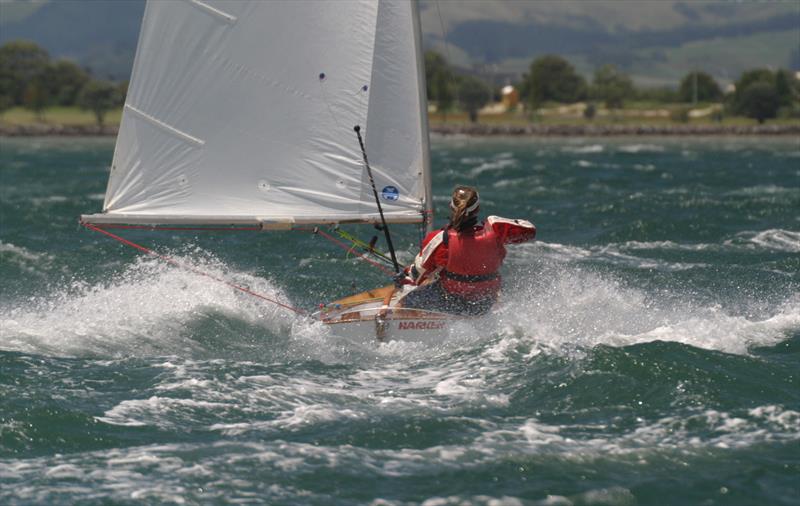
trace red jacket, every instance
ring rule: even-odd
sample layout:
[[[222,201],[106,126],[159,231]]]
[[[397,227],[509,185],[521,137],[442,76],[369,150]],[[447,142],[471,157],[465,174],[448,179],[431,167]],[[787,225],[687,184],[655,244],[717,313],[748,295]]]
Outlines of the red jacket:
[[[506,254],[505,245],[523,242],[534,239],[536,232],[535,226],[526,220],[511,220],[490,215],[483,225],[474,226],[471,230],[458,232],[448,228],[432,232],[425,237],[422,244],[422,250],[409,270],[411,282],[418,285],[438,274],[442,286],[447,292],[455,294],[470,300],[476,300],[496,297],[500,289],[501,281],[498,271]]]

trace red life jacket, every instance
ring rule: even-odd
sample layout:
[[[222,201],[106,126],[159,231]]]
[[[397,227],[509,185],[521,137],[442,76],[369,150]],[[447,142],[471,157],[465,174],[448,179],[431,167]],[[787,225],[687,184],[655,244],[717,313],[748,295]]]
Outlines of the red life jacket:
[[[499,274],[499,269],[506,254],[505,248],[491,226],[480,226],[468,231],[458,232],[449,228],[445,230],[444,242],[447,247],[447,263],[444,270],[440,273],[441,285],[447,292],[457,295],[469,300],[477,300],[496,297],[501,287],[501,280]]]

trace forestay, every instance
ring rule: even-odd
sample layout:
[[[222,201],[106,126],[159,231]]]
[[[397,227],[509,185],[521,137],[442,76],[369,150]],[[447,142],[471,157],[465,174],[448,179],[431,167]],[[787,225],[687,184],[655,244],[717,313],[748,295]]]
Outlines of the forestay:
[[[428,140],[423,70],[420,64],[419,27],[416,3],[407,0],[287,1],[186,0],[182,1],[151,1],[147,4],[102,213],[83,217],[88,223],[182,223],[201,224],[373,222],[379,218],[353,127],[360,124],[366,135],[366,147],[388,222],[421,222],[431,201],[428,169]]]

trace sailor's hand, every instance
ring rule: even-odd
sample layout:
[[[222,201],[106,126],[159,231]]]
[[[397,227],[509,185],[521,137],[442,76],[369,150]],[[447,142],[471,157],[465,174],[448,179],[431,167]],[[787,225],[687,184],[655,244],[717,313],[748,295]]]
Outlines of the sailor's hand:
[[[413,279],[411,279],[406,271],[401,271],[393,276],[393,280],[396,287],[400,288],[404,285],[413,285],[414,283]]]

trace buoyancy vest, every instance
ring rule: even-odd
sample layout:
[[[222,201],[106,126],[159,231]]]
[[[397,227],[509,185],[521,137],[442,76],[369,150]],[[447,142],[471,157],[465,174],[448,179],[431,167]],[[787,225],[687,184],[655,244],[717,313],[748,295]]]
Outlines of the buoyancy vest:
[[[472,300],[483,299],[497,296],[501,285],[499,271],[506,253],[505,247],[501,243],[490,224],[482,227],[477,227],[470,231],[458,232],[449,228],[445,230],[444,242],[447,247],[447,263],[440,275],[442,287],[448,292]]]

